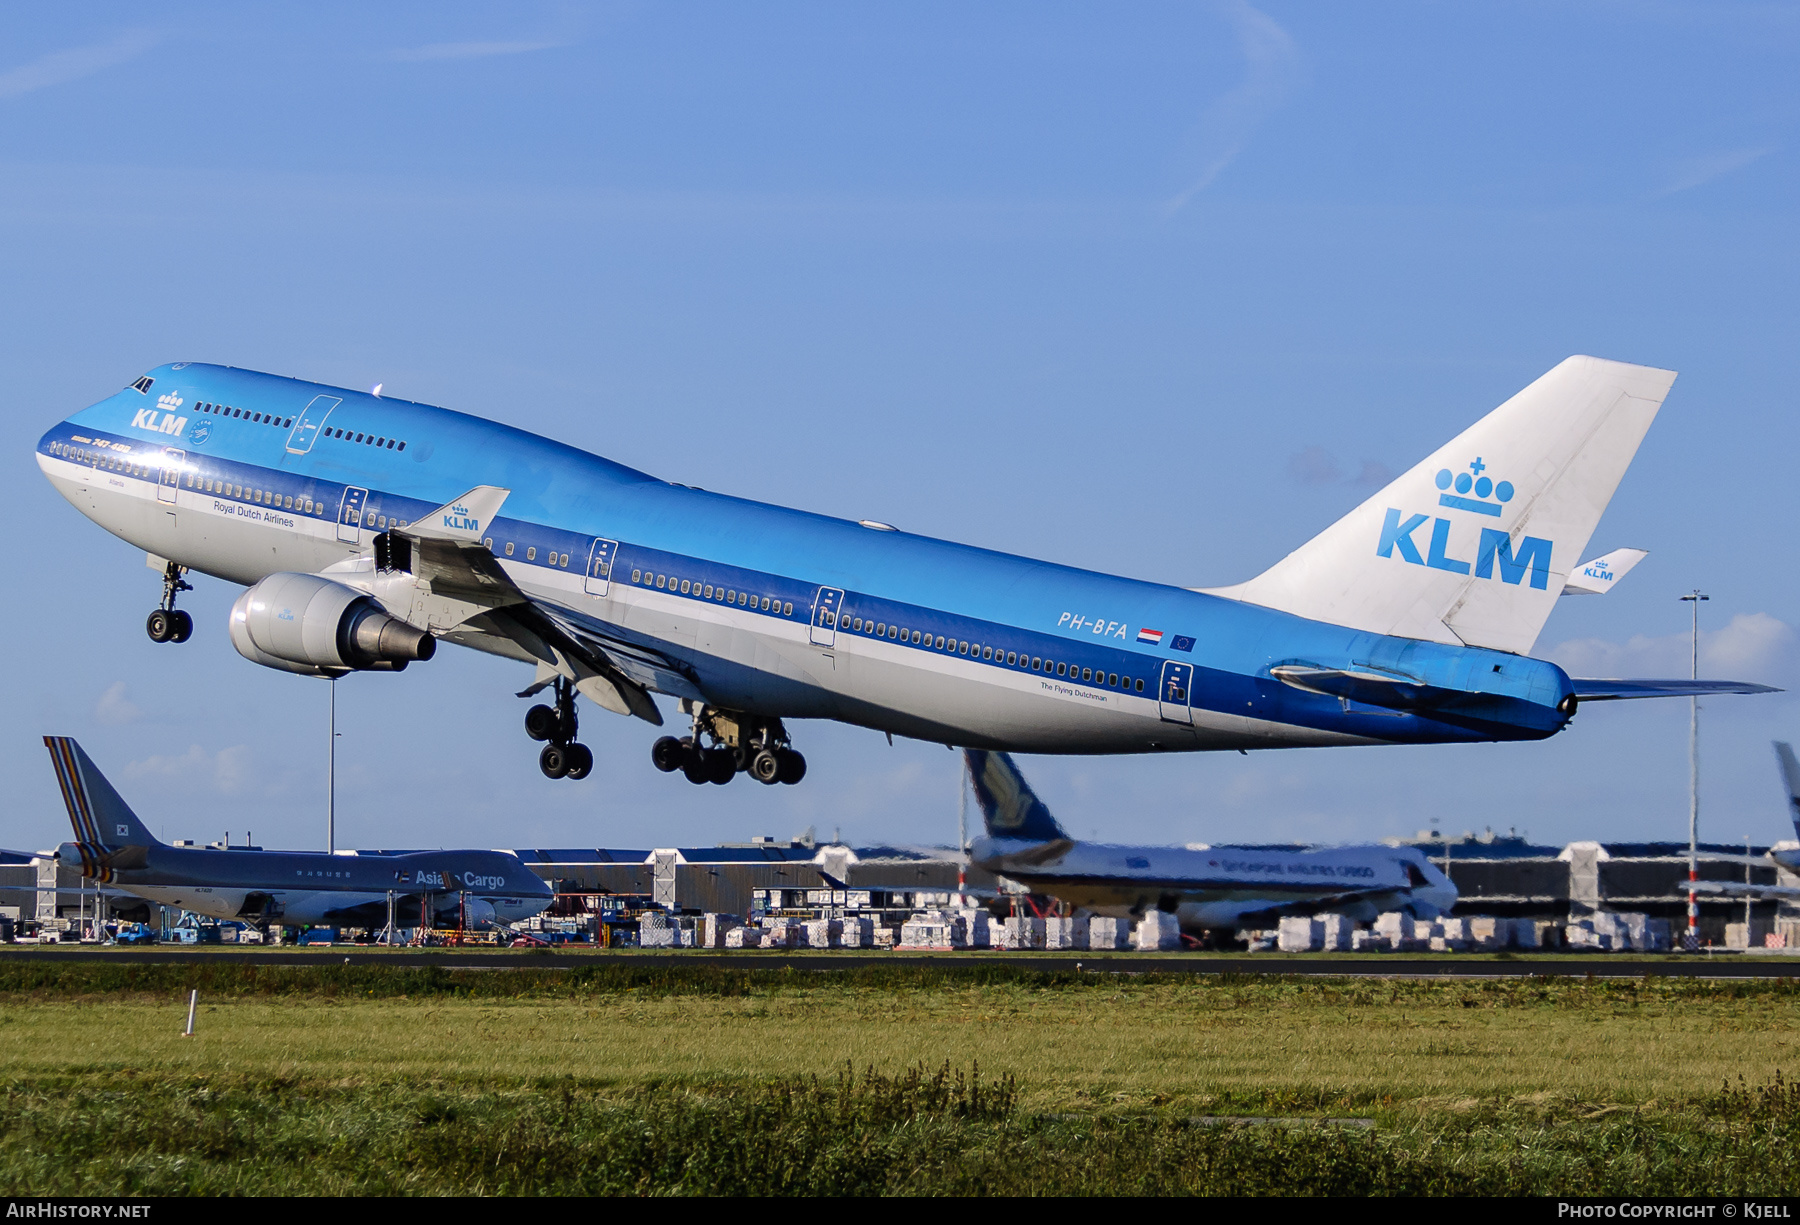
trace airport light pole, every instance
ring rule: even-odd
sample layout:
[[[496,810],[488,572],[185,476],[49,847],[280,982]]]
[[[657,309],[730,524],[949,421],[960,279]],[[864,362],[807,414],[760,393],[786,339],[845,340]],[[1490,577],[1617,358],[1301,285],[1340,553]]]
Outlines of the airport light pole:
[[[328,748],[327,846],[328,854],[335,854],[335,741],[337,737],[335,729],[335,690],[336,676],[328,678],[329,693]]]
[[[1688,921],[1687,944],[1690,949],[1697,949],[1699,942],[1697,893],[1692,886],[1698,881],[1697,866],[1698,776],[1699,772],[1698,737],[1698,696],[1693,694],[1690,698],[1690,731],[1689,882],[1687,912]],[[1678,598],[1683,602],[1690,602],[1692,606],[1691,639],[1691,678],[1697,680],[1698,603],[1708,601],[1710,597],[1695,589],[1689,594]]]

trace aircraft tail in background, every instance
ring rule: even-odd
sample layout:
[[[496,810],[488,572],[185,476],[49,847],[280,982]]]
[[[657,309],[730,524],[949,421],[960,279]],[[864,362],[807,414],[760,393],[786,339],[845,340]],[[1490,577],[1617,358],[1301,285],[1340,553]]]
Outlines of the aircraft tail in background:
[[[1787,797],[1789,815],[1794,824],[1796,837],[1800,839],[1800,762],[1788,742],[1773,742]]]
[[[1028,784],[1008,753],[965,749],[964,757],[988,837],[1036,841],[1066,840],[1068,836]]]
[[[46,736],[45,740],[78,843],[118,848],[129,847],[154,847],[160,844],[79,745],[72,737]]]

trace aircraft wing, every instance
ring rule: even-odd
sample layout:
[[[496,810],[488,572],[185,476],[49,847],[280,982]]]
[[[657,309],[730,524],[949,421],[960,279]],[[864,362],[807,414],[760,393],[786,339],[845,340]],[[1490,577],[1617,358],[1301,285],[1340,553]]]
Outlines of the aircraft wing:
[[[1571,679],[1577,697],[1581,702],[1677,696],[1709,696],[1721,694],[1749,694],[1781,692],[1779,688],[1747,682],[1679,679]]]
[[[1689,887],[1696,893],[1710,896],[1757,899],[1800,899],[1800,887],[1777,886],[1711,881],[1698,881],[1689,885],[1679,886],[1680,893],[1685,894]]]
[[[377,569],[409,573],[434,599],[462,606],[463,620],[510,639],[539,663],[535,681],[519,696],[530,696],[561,676],[573,681],[577,691],[614,713],[634,715],[660,727],[664,720],[647,690],[624,673],[606,648],[564,622],[551,607],[533,600],[514,584],[481,536],[483,525],[490,523],[511,491],[495,486],[479,486],[409,525],[389,529],[374,539]]]

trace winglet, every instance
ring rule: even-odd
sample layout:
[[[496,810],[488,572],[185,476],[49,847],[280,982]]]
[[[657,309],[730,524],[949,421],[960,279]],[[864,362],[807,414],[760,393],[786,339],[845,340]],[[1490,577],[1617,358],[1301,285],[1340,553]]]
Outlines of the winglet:
[[[1647,551],[1633,548],[1620,548],[1578,565],[1570,574],[1561,595],[1605,594],[1621,578],[1647,556]]]
[[[479,541],[510,494],[507,488],[483,485],[475,487],[460,497],[423,516],[400,531],[419,538],[458,541]]]

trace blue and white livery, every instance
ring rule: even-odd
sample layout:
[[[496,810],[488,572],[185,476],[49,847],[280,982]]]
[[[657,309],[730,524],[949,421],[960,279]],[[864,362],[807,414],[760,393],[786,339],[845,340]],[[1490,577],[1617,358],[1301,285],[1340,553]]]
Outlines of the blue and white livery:
[[[1173,914],[1182,928],[1192,932],[1269,925],[1283,916],[1338,913],[1363,922],[1394,910],[1429,919],[1451,910],[1459,896],[1454,884],[1416,848],[1373,845],[1310,849],[1221,846],[1136,846],[1071,840],[1006,754],[965,749],[967,770],[983,817],[985,834],[970,846],[972,863],[1039,893],[1102,916],[1137,919],[1153,909]]]
[[[552,691],[525,719],[548,776],[583,777],[593,757],[576,739],[576,695],[660,726],[659,694],[680,700],[692,731],[656,741],[655,764],[696,781],[798,781],[805,762],[789,743],[787,720],[819,717],[954,745],[1033,753],[1119,753],[1541,739],[1564,728],[1583,699],[1759,690],[1728,682],[1576,680],[1528,653],[1671,384],[1671,372],[1578,356],[1567,360],[1264,574],[1232,588],[1187,589],[1057,565],[689,488],[502,424],[439,408],[228,367],[183,363],[161,367],[44,433],[36,457],[47,479],[87,517],[147,552],[164,575],[164,598],[147,625],[156,640],[185,640],[193,625],[174,603],[190,571],[245,585],[229,625],[233,645],[252,661],[310,676],[405,668],[446,641],[516,659],[534,670],[521,696]]]

